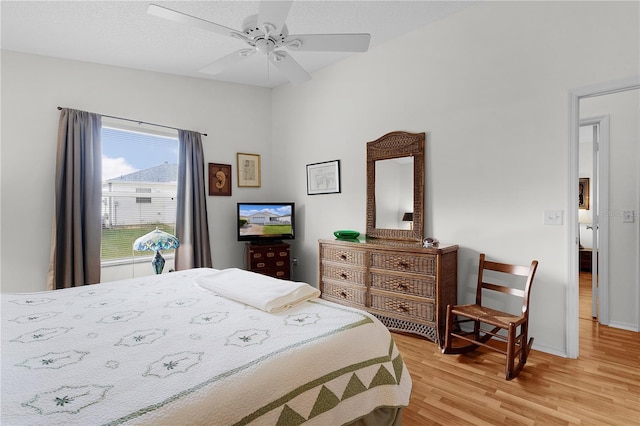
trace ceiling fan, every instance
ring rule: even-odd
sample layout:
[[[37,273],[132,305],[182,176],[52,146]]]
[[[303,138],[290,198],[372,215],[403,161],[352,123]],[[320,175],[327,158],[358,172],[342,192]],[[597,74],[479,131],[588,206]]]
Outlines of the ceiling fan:
[[[274,65],[293,85],[309,81],[311,77],[283,48],[294,51],[339,52],[367,52],[371,36],[366,33],[344,34],[312,34],[290,35],[285,22],[293,1],[268,1],[262,0],[260,4],[259,14],[247,17],[244,21],[240,31],[177,11],[154,4],[150,4],[147,10],[149,14],[180,23],[194,26],[240,40],[249,46],[222,57],[199,71],[204,73],[217,74],[228,68],[257,53],[265,55],[270,63]]]

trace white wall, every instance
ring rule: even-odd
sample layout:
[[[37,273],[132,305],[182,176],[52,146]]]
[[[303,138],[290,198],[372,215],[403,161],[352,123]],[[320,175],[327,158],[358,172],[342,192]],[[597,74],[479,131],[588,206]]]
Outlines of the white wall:
[[[292,250],[301,261],[293,277],[317,283],[317,239],[330,237],[335,229],[365,230],[366,182],[365,144],[391,131],[427,132],[426,185],[426,233],[443,242],[459,244],[459,301],[464,302],[472,300],[478,254],[482,251],[495,260],[527,264],[535,257],[540,263],[531,301],[532,335],[536,337],[536,348],[566,355],[566,297],[569,278],[567,244],[567,217],[562,226],[543,226],[543,209],[567,210],[570,202],[568,194],[568,92],[572,89],[640,74],[638,2],[482,2],[453,16],[313,74],[313,80],[301,87],[282,86],[273,91],[273,150],[286,153],[281,162],[294,165],[275,170],[277,181],[282,182],[282,190],[297,202],[302,228]],[[307,196],[305,192],[304,164],[340,158],[342,167],[342,194]],[[635,314],[633,306],[624,306]]]
[[[56,107],[61,106],[155,123],[208,133],[203,139],[206,162],[231,164],[233,176],[232,197],[207,197],[213,265],[218,268],[244,265],[244,245],[236,241],[236,201],[268,199],[273,182],[269,170],[272,149],[270,145],[271,121],[270,113],[271,91],[267,89],[111,67],[2,51],[1,73],[2,85],[1,174],[2,292],[45,290],[49,257],[56,141],[59,112]],[[264,165],[261,188],[238,188],[235,177],[237,152],[260,153]],[[114,279],[120,276],[109,273],[105,279]]]

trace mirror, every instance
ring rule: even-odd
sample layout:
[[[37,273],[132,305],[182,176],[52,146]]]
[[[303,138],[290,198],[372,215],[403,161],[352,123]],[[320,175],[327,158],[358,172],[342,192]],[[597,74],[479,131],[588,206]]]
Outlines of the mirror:
[[[376,216],[375,224],[377,228],[390,229],[404,229],[408,230],[412,228],[412,222],[413,204],[413,157],[401,157],[397,158],[376,161],[375,170],[376,186],[375,184]]]
[[[389,133],[374,141],[367,143],[367,237],[417,241],[423,240],[424,173],[424,153],[425,133],[410,133],[397,131]]]

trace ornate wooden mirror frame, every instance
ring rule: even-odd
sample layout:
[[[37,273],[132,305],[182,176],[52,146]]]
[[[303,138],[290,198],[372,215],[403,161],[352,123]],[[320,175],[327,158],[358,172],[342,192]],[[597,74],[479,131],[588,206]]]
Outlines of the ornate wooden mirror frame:
[[[401,240],[422,241],[423,237],[424,217],[424,171],[425,155],[424,151],[425,139],[425,133],[412,133],[396,131],[387,134],[376,140],[367,143],[367,216],[366,231],[367,237]],[[376,228],[376,161],[398,158],[402,157],[413,157],[413,226],[412,230]]]

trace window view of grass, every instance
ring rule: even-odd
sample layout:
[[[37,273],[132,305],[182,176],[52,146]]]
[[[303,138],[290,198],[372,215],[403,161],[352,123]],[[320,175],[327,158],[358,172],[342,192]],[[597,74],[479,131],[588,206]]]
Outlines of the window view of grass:
[[[102,245],[101,249],[102,260],[109,260],[123,258],[130,258],[133,256],[152,256],[155,252],[149,251],[137,251],[133,250],[133,244],[136,239],[156,229],[156,225],[162,231],[172,234],[175,234],[174,224],[148,224],[146,225],[119,227],[102,230]],[[163,254],[175,252],[173,250],[162,250]]]

